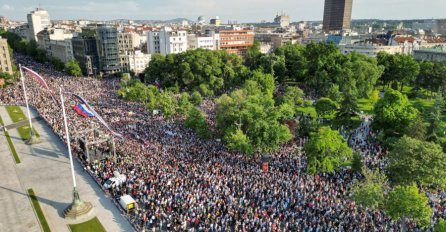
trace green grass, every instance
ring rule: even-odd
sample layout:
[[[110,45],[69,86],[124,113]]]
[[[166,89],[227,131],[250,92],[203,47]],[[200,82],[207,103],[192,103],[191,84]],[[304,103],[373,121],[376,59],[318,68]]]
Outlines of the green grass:
[[[6,106],[6,109],[12,121],[15,123],[25,120],[27,120],[27,118],[19,106]],[[28,140],[30,136],[30,130],[29,126],[21,126],[23,127],[19,127],[18,130],[20,137],[24,140]],[[35,137],[40,137],[40,136],[34,127],[34,134],[37,136]]]
[[[94,217],[94,218],[86,222],[78,224],[70,224],[69,226],[72,232],[106,232],[105,228],[103,226],[100,222],[97,217]]]
[[[11,139],[8,131],[5,131],[5,136],[7,140],[7,142],[10,148],[10,150],[16,163],[16,164],[20,164],[21,162],[19,158],[16,150]],[[4,124],[2,119],[0,116],[0,125],[4,126]]]
[[[47,222],[44,215],[37,198],[33,190],[32,189],[28,189],[28,194],[31,199],[33,206],[39,220],[44,232],[51,232],[51,231]]]
[[[373,113],[374,106],[373,102],[369,99],[358,99],[358,107],[359,111],[363,111],[364,114],[368,115],[372,115]]]
[[[16,164],[20,164],[21,162],[21,161],[18,156],[18,154],[15,148],[11,139],[8,131],[5,131],[5,136],[7,140],[9,146],[14,159],[16,163]]]
[[[27,118],[19,106],[7,106],[5,107],[11,119],[14,123],[16,123],[27,119]]]

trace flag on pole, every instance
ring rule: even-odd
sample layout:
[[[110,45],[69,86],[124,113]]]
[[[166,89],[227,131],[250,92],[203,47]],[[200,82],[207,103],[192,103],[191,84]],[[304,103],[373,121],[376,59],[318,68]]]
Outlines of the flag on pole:
[[[89,110],[85,104],[79,104],[73,107],[77,113],[81,115],[86,118],[90,117],[94,117],[95,116],[94,113]]]
[[[95,117],[114,135],[118,137],[122,138],[124,137],[120,134],[112,130],[111,128],[99,114],[91,107],[85,99],[78,95],[74,94],[72,95],[79,100],[82,104],[86,106],[86,107],[93,115]]]
[[[20,66],[21,69],[28,72],[28,73],[32,74],[35,78],[44,88],[48,90],[51,96],[55,102],[57,102],[55,97],[54,96],[53,92],[49,87],[43,77],[41,76],[36,72],[31,69],[24,66]]]

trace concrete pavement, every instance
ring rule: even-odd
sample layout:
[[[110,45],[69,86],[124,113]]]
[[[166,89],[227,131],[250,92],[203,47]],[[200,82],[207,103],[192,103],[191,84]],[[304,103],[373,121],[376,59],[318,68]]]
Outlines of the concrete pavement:
[[[1,157],[7,156],[10,160],[9,166],[13,166],[16,172],[9,170],[5,175],[6,179],[19,179],[22,186],[20,191],[16,191],[19,186],[7,187],[15,191],[9,191],[10,194],[19,199],[22,193],[26,193],[26,189],[33,188],[50,227],[54,231],[69,232],[68,224],[75,224],[83,221],[70,221],[63,218],[63,211],[72,202],[72,192],[73,186],[67,149],[60,141],[52,131],[50,127],[43,122],[35,122],[33,125],[40,135],[40,143],[30,146],[26,145],[21,139],[16,129],[8,130],[21,160],[21,164],[14,166],[11,154],[5,154],[6,152],[0,152]],[[75,160],[74,164],[77,183],[77,187],[81,199],[93,203],[94,209],[91,218],[96,215],[107,231],[133,231],[133,229],[128,221],[121,215],[119,211],[109,198],[107,198],[100,188],[84,170],[80,164]],[[4,107],[0,107],[0,113],[6,126],[12,123],[8,116]],[[11,213],[6,210],[7,217],[17,217],[17,215],[27,218],[32,218],[31,215],[23,215],[23,210]],[[23,229],[13,231],[33,231],[22,227]],[[3,223],[4,220],[0,212],[0,223]],[[33,118],[37,117],[37,113],[32,111]],[[2,190],[0,187],[0,199],[3,197]],[[40,230],[38,223],[36,232]],[[29,219],[29,224],[34,220]],[[0,186],[4,185],[0,180]],[[29,208],[31,206],[28,199]],[[0,174],[4,174],[2,170]]]

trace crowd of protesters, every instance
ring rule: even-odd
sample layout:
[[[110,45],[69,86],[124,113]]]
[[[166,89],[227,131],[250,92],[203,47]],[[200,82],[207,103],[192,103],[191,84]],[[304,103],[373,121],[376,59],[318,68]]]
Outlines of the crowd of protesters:
[[[261,157],[248,158],[241,154],[228,151],[219,140],[202,140],[195,136],[193,132],[176,123],[171,119],[151,115],[141,103],[124,101],[116,96],[117,79],[99,80],[87,77],[72,77],[54,70],[50,65],[38,64],[26,57],[17,54],[17,61],[41,74],[54,92],[57,100],[59,88],[62,88],[67,108],[74,106],[77,102],[70,94],[75,93],[84,97],[115,131],[122,134],[125,139],[116,139],[116,157],[111,156],[98,160],[84,160],[85,169],[96,176],[101,185],[117,171],[128,178],[122,186],[114,186],[109,193],[116,198],[125,194],[131,195],[138,202],[138,207],[129,216],[137,228],[154,229],[166,231],[355,231],[399,231],[403,225],[399,222],[392,221],[384,212],[361,209],[356,206],[349,191],[349,186],[360,178],[360,175],[349,170],[340,170],[333,174],[308,175],[305,170],[306,162],[298,139],[283,146],[278,152],[271,154],[267,172],[263,172]],[[47,90],[32,78],[27,76],[26,82],[30,104],[37,109],[40,114],[60,137],[64,137],[63,123],[59,106],[51,98]],[[364,163],[369,166],[382,168],[386,165],[383,159],[386,153],[377,143],[368,118],[364,118],[362,125],[348,136],[349,145],[363,156]],[[85,119],[73,110],[67,109],[70,134],[74,135],[93,127],[104,129],[94,118]],[[20,83],[3,90],[0,95],[0,104],[24,104],[23,91]],[[435,214],[432,218],[433,223],[439,217],[446,217],[446,192],[429,193]],[[73,140],[73,146],[76,154],[85,159],[79,145]],[[213,104],[206,101],[203,105],[205,112],[211,112]],[[410,223],[410,231],[422,231],[416,224]]]

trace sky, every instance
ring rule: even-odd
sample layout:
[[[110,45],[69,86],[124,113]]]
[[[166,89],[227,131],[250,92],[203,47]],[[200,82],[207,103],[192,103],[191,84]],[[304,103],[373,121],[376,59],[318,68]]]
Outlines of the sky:
[[[64,19],[88,19],[99,20],[122,19],[155,19],[164,20],[176,18],[185,18],[195,21],[201,14],[208,19],[219,16],[225,24],[228,20],[242,22],[272,21],[276,14],[283,12],[289,15],[292,21],[303,21],[322,20],[324,0],[61,0],[0,0],[0,15],[15,20],[26,20],[26,14],[39,6],[49,11],[50,18],[55,20]],[[446,0],[353,0],[352,19],[417,19],[446,18]]]

